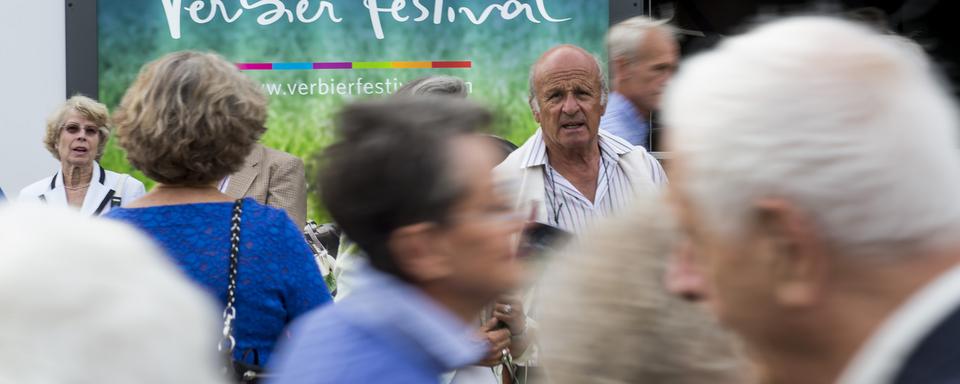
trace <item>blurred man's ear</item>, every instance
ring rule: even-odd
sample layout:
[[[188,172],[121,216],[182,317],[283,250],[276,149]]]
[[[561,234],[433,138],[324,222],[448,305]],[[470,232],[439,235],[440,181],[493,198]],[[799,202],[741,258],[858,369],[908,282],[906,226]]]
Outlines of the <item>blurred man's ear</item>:
[[[690,240],[682,240],[676,245],[668,259],[666,272],[664,276],[667,291],[686,300],[693,301],[699,301],[708,299],[708,291],[705,279],[695,261],[693,254],[694,250]]]
[[[629,79],[629,66],[634,62],[624,57],[620,57],[613,60],[613,72],[616,77],[613,81],[624,80]]]
[[[446,278],[452,273],[452,268],[445,253],[436,251],[436,225],[431,223],[418,223],[398,228],[389,236],[388,245],[397,266],[404,275],[413,280],[414,283],[424,283]]]
[[[820,299],[829,266],[827,251],[810,217],[795,205],[783,199],[775,198],[762,199],[754,205],[757,216],[755,233],[759,234],[764,257],[763,262],[769,263],[775,297],[780,305],[790,307],[804,307],[816,304]]]

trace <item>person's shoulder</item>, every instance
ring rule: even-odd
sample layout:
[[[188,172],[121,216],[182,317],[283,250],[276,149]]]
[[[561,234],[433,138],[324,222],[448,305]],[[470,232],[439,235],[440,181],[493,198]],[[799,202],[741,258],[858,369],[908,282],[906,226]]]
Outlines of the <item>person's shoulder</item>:
[[[250,220],[252,226],[260,231],[264,230],[269,232],[270,237],[278,239],[277,246],[282,246],[288,250],[290,244],[286,244],[285,240],[293,237],[302,238],[302,233],[292,221],[284,210],[257,202],[253,197],[244,197],[243,204],[244,218]]]
[[[242,209],[245,213],[245,216],[249,217],[255,222],[259,224],[269,224],[276,225],[281,223],[281,220],[290,220],[285,211],[279,208],[260,203],[254,197],[244,197]]]
[[[494,168],[494,173],[501,173],[516,170],[520,168],[520,164],[522,157],[521,151],[522,150],[518,149],[509,154],[503,161]]]
[[[524,160],[533,149],[533,148],[538,141],[542,141],[542,137],[538,130],[525,141],[522,145],[512,152],[499,164],[494,169],[494,173],[502,173],[506,172],[510,173],[519,172],[522,167],[522,164]]]
[[[960,382],[960,366],[954,363],[960,358],[960,347],[954,342],[960,335],[960,307],[954,307],[950,314],[946,316],[919,340],[916,346],[906,358],[898,373],[896,382],[915,383],[921,382],[928,383],[948,383]]]
[[[277,373],[282,382],[329,383],[351,382],[364,383],[418,383],[436,379],[427,374],[421,372],[404,358],[404,354],[400,353],[381,337],[377,336],[371,331],[351,322],[347,313],[349,303],[329,305],[315,310],[297,320],[291,328],[292,335],[291,342],[286,348]]]
[[[631,150],[628,152],[623,154],[621,158],[627,161],[634,163],[642,163],[659,162],[645,147],[638,145],[634,145],[619,137],[615,137],[626,145],[630,146]]]
[[[47,176],[42,179],[35,182],[27,186],[20,190],[19,195],[19,199],[28,198],[33,198],[37,197],[42,194],[48,190],[50,185],[50,181],[53,176]]]
[[[112,187],[120,188],[119,183],[122,180],[124,184],[124,190],[146,189],[145,188],[144,184],[133,176],[128,174],[115,172],[108,169],[104,169],[105,177],[105,183],[107,187],[114,188]]]
[[[264,159],[270,163],[285,164],[303,164],[303,160],[296,156],[286,152],[265,146],[263,146],[264,154]]]

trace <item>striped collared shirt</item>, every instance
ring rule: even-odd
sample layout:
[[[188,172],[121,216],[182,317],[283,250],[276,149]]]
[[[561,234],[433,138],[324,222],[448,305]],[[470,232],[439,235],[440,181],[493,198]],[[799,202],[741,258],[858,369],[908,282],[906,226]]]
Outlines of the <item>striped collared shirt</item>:
[[[545,202],[547,213],[547,223],[575,234],[582,234],[597,217],[609,216],[625,208],[632,200],[636,193],[626,173],[620,163],[621,156],[638,149],[625,140],[603,130],[599,131],[599,142],[601,157],[599,174],[594,201],[590,201],[565,178],[550,165],[541,130],[538,130],[531,139],[534,146],[523,161],[523,167],[543,166],[544,170]],[[667,181],[664,171],[657,160],[646,154],[650,168],[651,182],[658,186],[665,185]]]

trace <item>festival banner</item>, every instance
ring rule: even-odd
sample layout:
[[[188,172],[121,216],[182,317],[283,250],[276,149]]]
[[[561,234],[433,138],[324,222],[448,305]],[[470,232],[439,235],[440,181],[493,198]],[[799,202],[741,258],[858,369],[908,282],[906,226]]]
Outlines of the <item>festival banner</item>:
[[[491,132],[519,145],[537,129],[527,103],[529,65],[545,50],[560,43],[575,44],[603,57],[603,38],[608,26],[608,2],[604,0],[158,0],[98,0],[99,98],[113,110],[142,65],[167,53],[186,49],[218,52],[262,85],[269,98],[268,130],[262,140],[265,145],[302,157],[308,166],[308,184],[314,178],[314,155],[333,139],[332,119],[345,102],[388,95],[406,82],[425,75],[442,74],[463,78],[469,86],[471,98],[489,107],[497,116]],[[130,173],[150,186],[154,183],[130,167],[122,151],[111,141],[101,163],[110,170]],[[311,191],[308,217],[322,221],[327,219],[315,196]]]

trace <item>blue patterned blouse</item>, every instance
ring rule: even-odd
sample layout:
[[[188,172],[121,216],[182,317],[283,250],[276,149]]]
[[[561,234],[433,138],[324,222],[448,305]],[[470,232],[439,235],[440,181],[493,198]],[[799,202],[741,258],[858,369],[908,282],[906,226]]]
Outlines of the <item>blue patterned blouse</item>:
[[[237,319],[234,324],[234,334],[237,344],[234,357],[253,363],[253,350],[256,350],[261,365],[267,365],[275,344],[288,324],[296,317],[332,300],[319,270],[302,235],[282,210],[259,204],[253,198],[245,198],[243,204],[236,300]],[[136,208],[113,209],[105,216],[128,222],[144,231],[161,245],[187,275],[216,297],[223,306],[226,302],[227,274],[229,259],[230,231],[233,203],[203,203]]]

